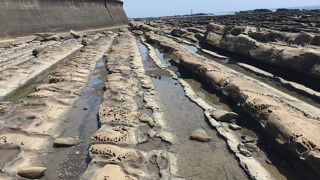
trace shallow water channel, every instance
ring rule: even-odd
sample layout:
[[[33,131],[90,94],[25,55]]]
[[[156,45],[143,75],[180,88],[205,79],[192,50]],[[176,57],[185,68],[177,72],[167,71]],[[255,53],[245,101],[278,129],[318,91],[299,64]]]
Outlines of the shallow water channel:
[[[209,51],[228,57],[228,60],[222,60],[205,53],[198,49],[195,45],[189,44],[182,44],[184,48],[190,51],[206,58],[209,60],[214,61],[243,74],[251,77],[267,84],[298,99],[314,106],[320,108],[320,101],[318,97],[307,93],[301,90],[295,88],[291,85],[282,83],[279,78],[283,78],[283,79],[297,83],[316,91],[320,91],[320,85],[317,80],[310,78],[310,81],[306,82],[302,77],[305,77],[296,73],[288,71],[283,72],[277,68],[273,67],[269,65],[257,62],[251,61],[245,58],[232,54],[219,51],[215,51],[215,49]],[[254,70],[248,68],[242,67],[241,63],[257,68],[268,73],[274,74],[272,77],[267,77]]]
[[[179,143],[173,146],[173,152],[177,152],[178,156],[178,167],[183,177],[192,177],[189,179],[246,179],[248,178],[244,172],[239,166],[237,161],[231,152],[228,151],[225,141],[218,137],[217,132],[211,128],[203,114],[203,110],[193,103],[186,97],[183,89],[176,80],[173,79],[168,75],[160,78],[154,78],[153,82],[165,108],[168,125],[179,139]],[[237,136],[241,137],[245,135],[258,138],[258,145],[261,151],[256,153],[254,156],[275,178],[280,180],[289,179],[298,179],[304,176],[295,171],[290,160],[280,154],[273,148],[275,147],[268,143],[272,143],[260,127],[252,118],[245,114],[235,105],[227,99],[218,94],[209,87],[200,79],[193,74],[182,69],[171,59],[171,55],[163,52],[160,48],[155,47],[156,53],[159,60],[165,64],[167,69],[173,70],[185,81],[191,86],[194,92],[212,106],[221,110],[234,111],[240,114],[237,123],[243,128],[239,131],[235,132]],[[209,133],[213,140],[209,143],[201,143],[189,140],[190,133],[197,128],[203,128]],[[141,53],[148,53],[148,49],[138,41]],[[195,48],[185,47],[196,54]],[[145,55],[143,56],[148,58],[143,61],[153,61]]]
[[[86,170],[87,166],[90,161],[88,154],[88,149],[91,135],[98,129],[98,109],[103,99],[103,90],[105,79],[107,73],[105,69],[105,60],[101,59],[96,64],[95,70],[92,72],[80,98],[75,103],[66,117],[66,121],[61,126],[62,133],[61,131],[60,137],[67,137],[78,138],[80,143],[72,147],[60,148],[50,148],[50,153],[46,154],[42,157],[40,157],[42,163],[45,167],[49,167],[46,172],[46,176],[40,179],[66,179],[70,180],[75,179],[79,179],[82,174]]]
[[[164,111],[167,128],[176,138],[177,140],[174,144],[168,147],[167,151],[174,153],[177,157],[178,174],[174,174],[173,176],[190,179],[248,179],[246,173],[240,168],[238,163],[234,156],[227,149],[225,141],[218,137],[217,132],[213,129],[209,125],[202,109],[192,102],[186,97],[183,89],[177,81],[171,78],[171,76],[167,73],[156,73],[158,72],[162,72],[153,62],[149,57],[147,48],[138,41],[139,48],[142,55],[146,72],[152,77],[153,84],[161,102],[160,103]],[[190,136],[193,131],[200,128],[205,129],[212,138],[211,142],[206,143],[190,140]],[[152,68],[152,72],[147,71]]]

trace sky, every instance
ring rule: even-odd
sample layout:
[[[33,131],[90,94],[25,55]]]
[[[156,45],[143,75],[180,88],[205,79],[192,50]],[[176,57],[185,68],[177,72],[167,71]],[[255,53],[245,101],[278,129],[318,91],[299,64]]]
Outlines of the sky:
[[[320,5],[320,0],[256,0],[124,0],[124,7],[127,14],[130,18],[137,17],[155,17],[160,16],[179,15],[190,14],[192,8],[193,13],[208,13],[227,12],[231,12],[243,10],[247,10],[261,8],[266,8],[270,9],[286,7],[300,7],[309,6]]]

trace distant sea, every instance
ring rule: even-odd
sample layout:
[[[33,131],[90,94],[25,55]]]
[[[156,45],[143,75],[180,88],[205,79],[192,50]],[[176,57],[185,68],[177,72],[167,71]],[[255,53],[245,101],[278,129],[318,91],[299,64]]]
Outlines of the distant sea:
[[[299,9],[303,10],[301,9],[309,10],[320,9],[320,5],[316,5],[318,6],[310,6],[294,7],[286,7],[286,9]],[[209,15],[213,15],[213,14],[217,16],[230,15],[232,15],[240,11],[236,11],[234,12],[216,12],[212,14],[207,14]],[[275,11],[280,8],[274,8],[269,10]]]
[[[288,8],[291,9],[304,9],[311,10],[316,9],[320,9],[320,5],[316,5],[318,6],[308,6],[300,7]]]
[[[233,15],[235,14],[240,11],[231,11],[229,12],[218,12],[208,13],[204,13],[189,15],[191,14],[181,15],[175,15],[178,16],[182,16],[180,17],[189,16],[216,16]],[[278,9],[284,8],[287,9],[298,9],[303,10],[301,9],[309,10],[320,9],[320,5],[315,5],[317,6],[310,6],[294,7],[285,7],[273,8],[269,10],[276,11]],[[163,16],[166,17],[173,17],[171,16]]]

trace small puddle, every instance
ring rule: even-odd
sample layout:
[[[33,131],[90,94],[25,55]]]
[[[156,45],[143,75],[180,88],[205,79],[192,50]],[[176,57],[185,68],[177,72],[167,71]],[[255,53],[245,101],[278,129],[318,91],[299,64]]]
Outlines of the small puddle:
[[[166,122],[168,126],[167,130],[176,136],[178,140],[174,145],[167,147],[167,151],[174,153],[177,157],[178,174],[172,175],[178,177],[190,179],[212,179],[213,177],[216,179],[249,179],[245,173],[240,167],[236,159],[227,149],[225,141],[218,137],[217,132],[209,126],[202,109],[192,102],[186,97],[183,89],[177,81],[171,78],[172,77],[168,74],[161,74],[161,78],[152,78],[156,91],[159,96],[163,110],[164,110]],[[206,143],[190,140],[190,136],[193,131],[200,128],[205,129],[212,138],[211,142]],[[143,59],[143,61],[152,61],[148,56],[148,50],[139,49],[143,57],[147,57],[147,59]],[[148,64],[153,64],[150,62],[144,64],[146,71],[149,69]],[[145,46],[138,41],[138,47]]]
[[[148,54],[148,50],[146,46],[142,44],[138,38],[137,37],[138,47],[143,60],[142,62],[144,66],[146,74],[154,78],[156,78],[161,79],[162,77],[169,76],[169,75],[166,70],[161,70],[150,58]],[[137,147],[142,150],[147,152],[149,151],[166,148],[169,144],[165,142],[160,138],[154,138],[150,139],[147,135],[148,131],[152,128],[148,125],[144,125],[139,128],[139,132],[147,138],[149,138],[146,142],[138,144]],[[142,97],[137,97],[136,100],[139,106],[139,111],[143,113],[145,113],[151,116],[153,115],[153,111],[150,109],[143,108],[145,104],[145,103]],[[140,91],[145,91],[144,89],[140,87]],[[170,64],[169,62],[168,65]]]
[[[197,95],[203,99],[209,104],[217,109],[222,110],[228,111],[232,111],[230,106],[227,105],[227,100],[223,100],[215,94],[215,92],[209,88],[200,83],[198,79],[194,79],[190,74],[183,72],[182,74],[180,71],[181,77],[181,78],[189,84],[193,89],[193,90]]]
[[[90,161],[88,154],[88,150],[91,135],[98,129],[98,110],[99,106],[103,100],[103,90],[105,79],[107,73],[105,69],[105,60],[101,59],[96,64],[95,69],[90,76],[88,82],[85,87],[80,98],[75,103],[72,109],[68,114],[64,125],[62,125],[63,130],[60,137],[69,137],[78,138],[81,143],[72,147],[66,148],[50,148],[53,152],[41,157],[42,163],[45,167],[49,167],[46,172],[46,176],[40,179],[79,179],[82,174],[86,170],[87,166]]]
[[[158,57],[162,57],[160,58],[159,58],[162,64],[166,66],[164,67],[167,67],[171,66],[170,62],[169,62],[165,59],[167,59],[166,56],[165,58],[166,54],[161,52],[160,51],[159,49],[155,49],[156,54]]]
[[[20,147],[13,145],[4,144],[0,144],[0,167],[1,169],[4,168],[5,164],[12,161],[13,159],[17,157],[17,156],[20,152],[21,151]]]
[[[198,48],[196,46],[188,44],[183,44],[184,47],[190,51],[194,53],[197,53],[198,52]]]

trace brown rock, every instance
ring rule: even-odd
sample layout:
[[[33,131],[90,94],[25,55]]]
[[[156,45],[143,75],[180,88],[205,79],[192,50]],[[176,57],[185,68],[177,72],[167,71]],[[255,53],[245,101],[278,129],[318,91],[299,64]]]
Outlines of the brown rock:
[[[55,35],[52,35],[54,36],[50,36],[45,38],[44,37],[42,41],[45,41],[43,42],[48,41],[59,41],[60,39],[61,38]]]
[[[73,30],[70,30],[70,34],[75,38],[80,38],[81,37],[81,33],[77,32]]]
[[[220,110],[213,110],[215,111],[211,111],[211,117],[219,121],[224,122],[229,122],[234,119],[238,118],[239,115],[237,113],[233,112],[224,111]]]
[[[87,38],[83,37],[81,43],[83,46],[87,46],[90,40]]]
[[[207,30],[213,32],[217,34],[222,35],[224,34],[225,27],[223,25],[212,23],[211,23],[207,26]]]
[[[172,29],[172,30],[170,34],[173,36],[181,37],[182,36],[188,32],[189,31],[187,31],[183,29],[176,28]]]
[[[239,151],[241,154],[247,157],[251,157],[252,155],[252,153],[248,150],[244,148],[240,148]]]
[[[293,42],[295,44],[303,45],[306,44],[310,44],[313,38],[314,37],[310,34],[302,31],[302,33],[301,31]]]
[[[252,137],[248,136],[243,136],[241,137],[245,143],[255,143],[256,141],[256,139]]]
[[[198,33],[202,31],[198,29],[193,27],[190,27],[185,30],[189,31],[187,32]]]
[[[32,54],[34,57],[38,57],[40,53],[44,53],[45,52],[45,48],[43,47],[39,47],[37,48],[36,48],[32,50]]]
[[[245,148],[251,152],[259,152],[260,151],[258,146],[254,143],[244,143]]]
[[[193,131],[191,135],[191,139],[200,141],[207,142],[211,141],[211,138],[205,130],[201,129],[196,129],[198,130]]]
[[[18,169],[18,175],[25,178],[33,179],[37,179],[42,177],[43,175],[44,177],[44,172],[45,172],[47,168],[43,167],[23,167]]]
[[[52,33],[36,33],[35,36],[43,38],[45,38],[50,37],[55,35]]]
[[[141,114],[139,117],[139,119],[140,121],[145,123],[153,121],[151,120],[153,119],[149,116],[145,114]]]
[[[68,138],[58,138],[54,141],[53,145],[55,146],[53,147],[69,147],[74,145],[78,142],[77,141],[76,139],[67,137]]]
[[[244,144],[240,143],[237,147],[237,148],[241,154],[247,157],[251,157],[252,155],[252,154],[249,150],[245,148]]]
[[[242,26],[233,26],[235,27],[231,26],[232,27],[228,26],[227,25],[226,32],[228,29],[228,33],[232,34],[233,36],[237,36],[245,32],[246,28]]]

